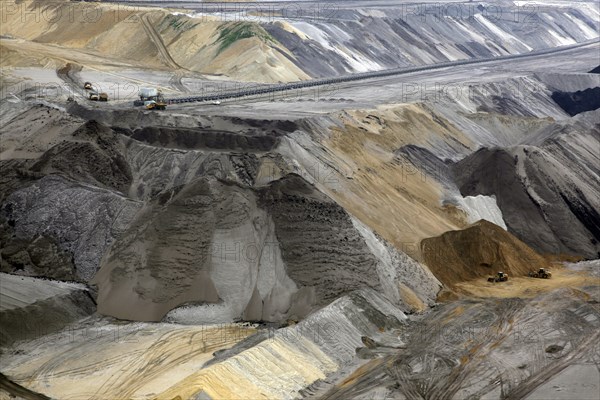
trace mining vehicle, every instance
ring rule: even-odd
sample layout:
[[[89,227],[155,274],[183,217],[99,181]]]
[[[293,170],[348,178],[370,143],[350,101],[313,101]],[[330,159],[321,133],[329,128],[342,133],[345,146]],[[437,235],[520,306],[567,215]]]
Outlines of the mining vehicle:
[[[107,93],[101,92],[103,93],[99,93],[94,91],[92,92],[90,92],[89,97],[90,100],[95,101],[104,101],[104,102],[108,101],[108,97]]]
[[[488,282],[503,282],[508,281],[508,275],[505,273],[500,271],[495,275],[497,276],[489,277],[488,278]]]
[[[154,100],[156,101],[161,96],[161,92],[159,91],[155,88],[141,88],[138,93],[141,101],[149,101]]]
[[[93,88],[92,84],[90,83],[92,82],[85,82],[84,85],[84,89],[87,90],[92,90]]]
[[[530,277],[538,278],[547,279],[551,278],[552,275],[550,271],[545,270],[544,268],[540,268],[537,272],[535,271],[528,272]]]
[[[146,109],[151,110],[165,110],[166,108],[166,104],[164,101],[160,101],[150,100],[151,101],[146,101],[144,105],[145,105]]]

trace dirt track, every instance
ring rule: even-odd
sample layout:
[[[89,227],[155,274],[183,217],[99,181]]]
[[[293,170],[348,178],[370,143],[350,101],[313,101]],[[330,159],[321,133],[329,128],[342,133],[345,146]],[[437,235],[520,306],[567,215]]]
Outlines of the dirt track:
[[[596,300],[590,298],[598,295],[597,285],[587,291],[563,289],[532,299],[465,300],[452,303],[435,310],[419,323],[409,325],[400,335],[408,347],[395,355],[384,355],[345,378],[339,380],[325,393],[320,391],[324,398],[342,399],[361,394],[371,398],[377,392],[404,396],[411,399],[477,399],[482,398],[521,399],[570,366],[588,362],[597,354],[598,330],[600,311]],[[583,380],[574,383],[594,391],[594,383]]]
[[[158,393],[197,369],[206,361],[212,357],[212,353],[224,347],[229,347],[253,332],[252,328],[232,325],[209,327],[190,327],[162,324],[147,325],[117,324],[89,320],[69,330],[37,340],[35,347],[28,347],[20,356],[3,358],[4,372],[15,382],[33,390],[45,393],[54,398],[68,399],[147,398],[154,392]]]
[[[174,69],[184,69],[172,58],[163,41],[160,35],[154,28],[152,24],[148,15],[146,14],[140,16],[140,20],[145,31],[148,35],[151,40],[155,45],[164,62],[170,67]]]

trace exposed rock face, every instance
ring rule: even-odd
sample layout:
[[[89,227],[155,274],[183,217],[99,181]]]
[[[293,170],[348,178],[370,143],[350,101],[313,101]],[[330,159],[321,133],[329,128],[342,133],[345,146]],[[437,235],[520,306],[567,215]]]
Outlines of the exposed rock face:
[[[511,276],[527,276],[528,272],[540,268],[547,267],[548,262],[525,244],[501,228],[489,222],[482,220],[463,230],[447,232],[438,237],[425,239],[421,243],[424,260],[436,277],[445,284],[450,286],[456,283],[471,280],[481,276],[495,275],[497,271],[502,271]]]
[[[108,190],[73,182],[57,176],[47,176],[36,181],[27,187],[12,193],[1,206],[0,213],[7,223],[14,225],[16,236],[21,239],[30,240],[40,235],[52,237],[58,242],[61,249],[71,254],[75,263],[78,275],[81,279],[88,280],[94,275],[105,252],[115,239],[128,225],[139,208],[141,203],[127,199]]]
[[[262,164],[271,165],[270,157],[273,153],[266,154],[249,152],[240,153],[236,152],[214,152],[202,150],[192,150],[184,151],[176,149],[167,149],[143,144],[135,140],[123,138],[126,144],[126,150],[125,157],[132,170],[133,180],[129,192],[130,197],[142,200],[148,200],[164,190],[172,189],[181,186],[201,177],[211,177],[223,179],[249,186],[254,186]],[[273,172],[268,170],[269,175],[263,182],[272,180]]]
[[[278,143],[277,137],[273,136],[262,136],[240,135],[234,133],[223,131],[174,128],[164,128],[146,127],[134,131],[131,138],[153,145],[169,148],[194,149],[216,149],[236,151],[267,151],[273,149]]]
[[[303,286],[316,288],[315,295],[320,302],[334,299],[344,292],[356,289],[364,285],[375,288],[380,288],[375,268],[375,259],[354,227],[346,211],[336,203],[317,191],[302,178],[296,175],[274,182],[267,190],[261,192],[261,204],[272,216],[275,226],[275,231],[281,247],[282,257],[286,262],[287,272],[293,280]]]

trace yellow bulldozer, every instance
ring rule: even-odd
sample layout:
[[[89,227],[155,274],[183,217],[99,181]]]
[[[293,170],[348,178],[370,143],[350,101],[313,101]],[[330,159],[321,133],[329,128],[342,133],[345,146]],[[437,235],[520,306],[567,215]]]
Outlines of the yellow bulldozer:
[[[533,271],[529,272],[529,277],[538,278],[547,279],[551,278],[552,275],[550,271],[545,270],[545,268],[541,268],[537,271]]]
[[[104,101],[104,102],[108,101],[108,97],[107,93],[101,92],[103,93],[99,93],[94,91],[89,93],[89,99],[93,101]]]
[[[488,278],[488,282],[504,282],[508,281],[508,276],[506,273],[499,271],[495,276],[489,277]]]
[[[146,109],[151,110],[165,110],[167,105],[164,101],[160,101],[150,100],[151,101],[146,101],[145,104]]]

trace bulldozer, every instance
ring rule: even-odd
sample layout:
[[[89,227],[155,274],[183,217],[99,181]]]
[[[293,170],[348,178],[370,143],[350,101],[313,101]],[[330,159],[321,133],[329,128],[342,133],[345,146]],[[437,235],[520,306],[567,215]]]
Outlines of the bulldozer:
[[[541,268],[536,272],[537,271],[533,271],[529,272],[529,277],[538,278],[547,279],[551,278],[552,275],[550,271],[545,270],[545,268]]]
[[[87,90],[92,90],[93,88],[92,83],[90,82],[85,82],[84,85],[84,89]]]
[[[99,93],[94,91],[89,93],[89,99],[93,101],[104,101],[104,102],[108,101],[108,97],[107,93],[101,92],[103,93]]]
[[[497,276],[488,277],[488,282],[504,282],[508,281],[508,275],[505,273],[500,271],[495,275]]]
[[[159,101],[149,100],[151,101],[146,101],[144,104],[147,110],[165,110],[166,108],[166,103],[163,101]]]
[[[146,99],[145,103],[144,101],[144,106],[149,110],[165,110],[167,105],[167,104],[161,92],[159,90],[156,95]]]

